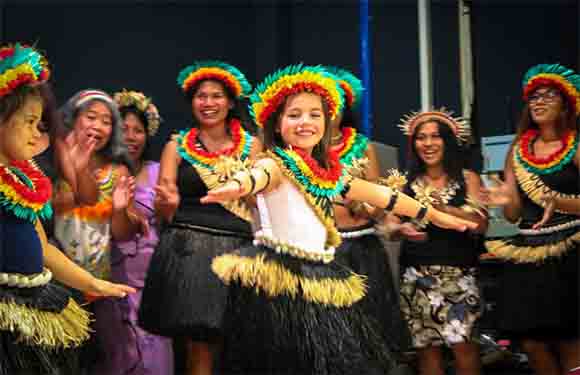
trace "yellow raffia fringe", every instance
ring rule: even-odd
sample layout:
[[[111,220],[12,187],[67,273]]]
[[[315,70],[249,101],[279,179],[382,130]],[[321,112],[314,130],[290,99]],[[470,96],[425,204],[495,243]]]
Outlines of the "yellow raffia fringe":
[[[563,240],[556,243],[539,246],[517,246],[507,243],[502,240],[487,241],[485,244],[488,252],[499,258],[500,258],[512,261],[516,263],[532,263],[541,262],[551,257],[561,256],[574,247],[580,244],[580,232],[578,232]]]
[[[545,208],[545,203],[541,198],[546,195],[556,198],[569,199],[580,199],[580,195],[566,194],[553,190],[544,183],[539,176],[526,170],[518,160],[514,153],[513,161],[514,169],[514,173],[519,184],[519,185],[528,197],[536,204],[544,208]],[[557,209],[556,212],[566,213],[567,212]]]
[[[310,302],[342,308],[350,306],[363,298],[366,294],[366,288],[365,277],[354,273],[344,280],[331,278],[311,279],[295,274],[278,263],[273,261],[267,261],[264,254],[253,257],[245,257],[234,254],[226,254],[215,258],[212,263],[212,271],[225,283],[240,282],[243,287],[253,288],[258,292],[263,292],[268,297],[276,297],[282,295],[286,295],[292,298],[301,297]]]
[[[18,341],[29,345],[53,348],[66,348],[77,347],[89,338],[89,330],[90,315],[70,298],[68,305],[60,312],[42,311],[12,302],[0,302],[0,330],[13,332],[16,336]]]

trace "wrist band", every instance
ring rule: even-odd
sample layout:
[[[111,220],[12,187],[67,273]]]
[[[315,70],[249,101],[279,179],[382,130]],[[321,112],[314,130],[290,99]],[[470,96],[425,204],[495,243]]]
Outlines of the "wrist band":
[[[238,183],[239,187],[240,192],[242,189],[243,191],[243,185],[241,181],[237,178],[231,178],[229,181]]]
[[[427,213],[428,209],[428,207],[424,206],[422,206],[418,212],[415,218],[418,221],[422,221],[425,217]]]
[[[398,191],[397,193],[394,189],[391,193],[391,195],[388,203],[384,210],[389,212],[393,210],[395,206],[398,199]]]
[[[250,173],[252,172],[248,172],[249,177],[251,182],[251,186],[249,191],[248,194],[252,194],[254,192],[256,185],[256,181],[255,177]]]

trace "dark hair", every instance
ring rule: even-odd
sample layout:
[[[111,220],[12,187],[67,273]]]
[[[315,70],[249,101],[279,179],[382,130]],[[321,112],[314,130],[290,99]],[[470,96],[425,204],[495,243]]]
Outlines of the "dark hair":
[[[228,86],[218,79],[208,78],[199,81],[188,90],[185,94],[186,99],[188,100],[188,104],[191,106],[193,97],[203,83],[209,81],[214,82],[220,85],[226,94],[227,98],[233,103],[233,108],[229,110],[226,120],[229,122],[233,117],[239,120],[243,128],[248,131],[254,136],[257,132],[257,127],[251,119],[247,111],[248,105],[242,100],[237,98],[233,91]],[[199,124],[194,115],[193,124],[195,127],[199,127]]]
[[[279,131],[281,116],[286,106],[289,97],[285,97],[276,110],[276,111],[271,114],[264,125],[263,133],[265,149],[272,149],[275,147],[286,148],[287,146],[284,142]],[[320,98],[321,100],[324,116],[325,128],[323,136],[321,140],[314,148],[312,152],[312,156],[323,168],[328,168],[328,152],[331,142],[331,133],[329,109],[325,101]]]
[[[122,120],[117,106],[113,100],[107,101],[99,98],[95,98],[87,101],[78,106],[76,105],[82,94],[88,90],[81,90],[68,100],[66,104],[61,108],[61,112],[64,126],[66,133],[72,131],[79,114],[85,111],[97,101],[101,102],[108,108],[111,113],[112,119],[112,132],[109,140],[103,149],[99,151],[99,154],[107,158],[110,162],[127,166],[132,173],[135,170],[128,156],[127,149],[123,141],[122,128]],[[91,91],[101,91],[99,90],[89,90]]]
[[[462,171],[464,166],[461,153],[461,148],[454,133],[448,125],[441,121],[434,119],[428,119],[416,125],[410,140],[409,165],[408,169],[409,173],[409,182],[413,181],[417,178],[426,173],[426,167],[424,162],[419,156],[415,147],[417,134],[426,123],[433,122],[437,124],[439,133],[443,141],[444,147],[443,157],[442,161],[443,169],[449,179],[456,181],[463,186],[465,184]]]
[[[143,125],[146,134],[145,141],[144,149],[140,159],[145,160],[152,160],[151,152],[149,130],[149,123],[146,114],[138,109],[134,104],[129,106],[125,106],[118,108],[122,119],[124,120],[128,114],[132,114],[136,116]]]
[[[35,86],[21,85],[6,95],[0,98],[0,123],[4,124],[9,121],[14,114],[19,110],[20,110],[27,100],[31,97],[35,97],[42,101],[44,101],[41,91],[40,86]]]
[[[360,130],[360,119],[358,115],[348,106],[345,106],[345,108],[343,111],[343,116],[341,122],[339,126],[341,128],[345,126],[349,126],[355,128],[356,130]]]

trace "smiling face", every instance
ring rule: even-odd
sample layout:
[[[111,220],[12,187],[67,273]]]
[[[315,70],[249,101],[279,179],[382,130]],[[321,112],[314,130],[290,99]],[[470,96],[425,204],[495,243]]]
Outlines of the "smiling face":
[[[192,111],[194,116],[202,127],[211,127],[225,124],[229,111],[234,106],[227,93],[222,83],[216,81],[208,80],[201,83],[192,97]]]
[[[566,111],[565,101],[560,92],[553,87],[541,86],[528,96],[528,102],[530,111],[530,115],[533,121],[540,126],[554,124],[560,119],[562,112]]]
[[[125,114],[123,121],[123,139],[128,151],[129,157],[131,161],[136,162],[140,160],[144,151],[147,139],[147,135],[145,127],[143,123],[135,113],[129,112]]]
[[[324,135],[326,125],[325,115],[321,97],[315,94],[304,92],[289,97],[281,114],[279,122],[278,129],[285,144],[303,149],[310,153],[313,149],[321,140]]]
[[[84,131],[88,136],[96,139],[95,151],[100,151],[109,143],[113,129],[113,121],[111,112],[106,104],[98,100],[94,100],[88,107],[80,112],[75,120],[74,131]]]
[[[28,96],[23,105],[8,119],[0,125],[0,162],[7,165],[10,161],[23,160],[28,160],[35,156],[41,148],[42,134],[39,128],[43,109],[42,100],[36,96]]]
[[[414,144],[416,152],[419,158],[425,163],[427,167],[432,167],[440,165],[443,160],[445,148],[444,142],[439,130],[439,124],[433,121],[429,121],[419,125],[415,131]]]

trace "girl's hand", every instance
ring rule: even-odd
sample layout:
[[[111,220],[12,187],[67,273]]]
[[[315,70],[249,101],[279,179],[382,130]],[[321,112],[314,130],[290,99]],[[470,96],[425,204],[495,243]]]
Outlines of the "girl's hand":
[[[230,180],[222,186],[209,190],[206,196],[200,199],[200,202],[205,204],[210,203],[219,203],[238,199],[244,196],[244,192],[241,184],[236,180]]]
[[[461,219],[455,216],[447,214],[436,209],[431,207],[427,212],[427,219],[434,225],[446,229],[456,230],[457,231],[462,232],[469,229],[473,230],[477,228],[479,224],[467,220]]]
[[[485,188],[480,189],[480,201],[484,204],[490,206],[506,206],[512,204],[513,199],[512,192],[509,185],[502,181],[499,177],[494,175],[491,178],[495,185]]]
[[[542,216],[541,220],[536,223],[532,226],[532,229],[538,229],[545,225],[552,217],[555,211],[556,206],[556,202],[554,197],[547,195],[543,195],[541,200],[545,207],[543,216]]]
[[[406,238],[407,240],[415,242],[423,242],[427,240],[428,236],[425,232],[419,230],[416,226],[411,223],[406,222],[400,225],[397,231],[402,236]]]
[[[178,208],[179,202],[179,194],[176,186],[164,185],[157,185],[154,189],[155,193],[155,197],[154,201],[156,206],[174,210]]]
[[[114,210],[123,210],[127,208],[134,194],[135,185],[135,181],[134,177],[130,176],[122,176],[117,183],[113,191],[112,196],[112,202]]]
[[[92,300],[103,297],[114,297],[121,298],[125,297],[128,293],[134,293],[137,291],[135,289],[126,285],[113,283],[98,278],[94,278],[90,284],[88,289],[84,291],[87,299]]]

